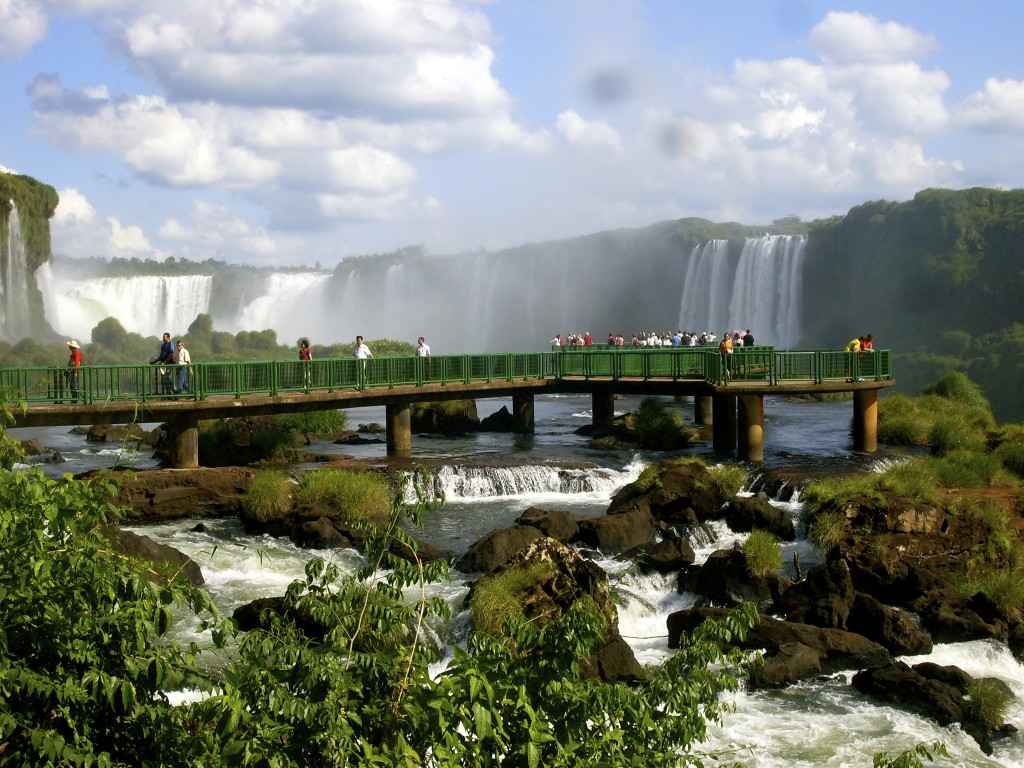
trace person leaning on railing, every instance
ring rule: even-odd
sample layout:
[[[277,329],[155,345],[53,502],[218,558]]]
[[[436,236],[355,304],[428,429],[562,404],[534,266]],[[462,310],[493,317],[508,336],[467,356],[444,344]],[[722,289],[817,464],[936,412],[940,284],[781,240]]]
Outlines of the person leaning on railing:
[[[177,384],[174,390],[174,394],[180,394],[187,391],[188,376],[191,365],[191,360],[189,352],[185,347],[182,339],[178,339],[174,362],[178,367]]]

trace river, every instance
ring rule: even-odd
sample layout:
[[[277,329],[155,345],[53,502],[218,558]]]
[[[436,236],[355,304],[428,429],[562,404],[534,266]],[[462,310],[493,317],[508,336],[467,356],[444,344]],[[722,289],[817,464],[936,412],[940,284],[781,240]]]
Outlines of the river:
[[[491,529],[510,525],[528,507],[570,511],[578,515],[601,515],[617,489],[636,478],[646,463],[660,457],[631,451],[595,449],[574,430],[590,420],[590,398],[585,396],[538,397],[535,408],[536,434],[531,436],[485,433],[450,439],[413,436],[413,457],[446,465],[434,474],[448,501],[420,537],[458,554]],[[778,691],[740,692],[731,696],[734,708],[721,727],[713,726],[705,750],[719,753],[722,765],[737,761],[763,768],[870,766],[876,752],[898,753],[921,742],[944,741],[952,760],[936,765],[1024,767],[1024,732],[996,742],[994,755],[985,756],[969,735],[867,699],[849,685],[852,672],[810,681]],[[206,532],[194,532],[192,520],[132,529],[184,551],[201,565],[210,592],[224,612],[258,597],[282,594],[289,581],[301,577],[304,563],[314,554],[333,559],[347,569],[359,562],[354,553],[302,551],[286,541],[245,536],[236,520],[207,521]],[[765,409],[765,462],[759,466],[868,471],[897,454],[883,449],[874,456],[855,455],[850,448],[850,402],[817,403],[767,399]],[[676,593],[674,576],[640,575],[616,561],[588,551],[616,582],[621,632],[642,663],[656,664],[668,654],[665,621],[667,613],[694,605],[695,595]],[[997,676],[1017,694],[1007,720],[1024,726],[1024,667],[1001,645],[990,641],[937,645],[927,659],[942,664],[954,664],[974,675]],[[42,465],[51,477],[129,461],[140,470],[157,466],[150,456],[86,444],[84,438],[61,428],[10,431],[15,438],[34,437],[66,458],[64,463]],[[357,446],[322,444],[317,451],[371,459],[384,457],[384,442]],[[743,539],[722,524],[713,529],[717,540],[692,542],[700,562],[715,550]],[[467,591],[469,576],[453,571],[452,582],[436,588],[457,610]],[[350,425],[385,422],[383,407],[349,410]],[[796,549],[805,569],[821,559],[809,543],[801,540],[786,546],[786,561]],[[438,629],[440,636],[458,639],[466,619],[455,609],[450,626]],[[508,403],[496,401],[477,401],[481,418]],[[798,519],[802,508],[797,500],[777,503]],[[636,408],[637,398],[616,400],[616,413]],[[706,443],[686,451],[719,461]],[[691,421],[691,407],[665,400]],[[193,639],[193,627],[178,626],[181,638]],[[750,478],[756,477],[758,466],[750,466]],[[581,461],[594,466],[579,470]]]

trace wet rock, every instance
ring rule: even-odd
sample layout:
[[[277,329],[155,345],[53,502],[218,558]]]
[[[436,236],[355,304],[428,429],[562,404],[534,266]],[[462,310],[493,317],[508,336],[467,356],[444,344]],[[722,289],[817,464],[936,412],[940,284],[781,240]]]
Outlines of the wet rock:
[[[654,538],[654,520],[649,511],[643,509],[601,517],[578,519],[579,531],[570,541],[585,546],[595,548],[606,554],[614,555],[639,547],[644,547],[652,543]]]
[[[791,515],[787,511],[772,505],[765,494],[748,497],[737,496],[727,502],[723,509],[724,518],[732,531],[739,532],[749,532],[756,528],[768,531],[783,541],[794,541],[796,534]]]
[[[711,605],[733,607],[747,602],[755,604],[761,610],[768,610],[775,604],[783,590],[789,587],[790,582],[777,574],[764,577],[753,576],[749,573],[743,553],[737,549],[714,551],[701,566],[689,567],[679,575],[679,587],[681,591],[691,591],[701,596]]]
[[[125,472],[117,471],[104,473],[118,482],[119,492],[116,502],[127,508],[127,519],[135,521],[156,522],[192,517],[226,517],[238,515],[241,511],[243,498],[256,470],[244,467],[225,467],[220,468],[165,469],[140,472]]]
[[[579,531],[579,525],[576,517],[565,511],[548,511],[530,507],[516,520],[516,524],[531,526],[537,529],[545,536],[564,542],[571,540]]]
[[[695,563],[695,553],[687,540],[681,537],[669,537],[661,540],[646,550],[640,559],[641,570],[663,573],[670,573],[679,571]]]
[[[486,432],[512,432],[514,429],[514,416],[509,410],[507,406],[502,406],[499,410],[484,418],[479,425],[479,430]]]
[[[793,585],[783,593],[779,601],[779,607],[783,609],[788,620],[800,622],[828,628],[847,629],[847,620],[854,603],[856,595],[848,567],[845,561],[837,559],[816,566],[809,571],[805,580]]]
[[[33,438],[29,440],[22,440],[18,442],[25,452],[27,456],[41,456],[49,454],[49,450],[38,440]]]
[[[538,538],[543,538],[543,534],[538,529],[531,526],[522,525],[514,527],[496,530],[486,535],[470,546],[467,552],[456,562],[456,568],[465,573],[489,573],[506,564],[518,553]]]
[[[128,557],[138,558],[154,564],[149,577],[154,581],[163,583],[172,578],[181,577],[186,579],[195,586],[201,586],[205,581],[200,566],[182,552],[170,546],[156,542],[148,537],[118,528],[111,528],[110,534],[117,550]]]
[[[932,653],[933,642],[930,636],[914,624],[907,614],[895,608],[883,604],[872,596],[858,592],[847,620],[847,629],[862,635],[880,644],[894,655],[922,655]]]

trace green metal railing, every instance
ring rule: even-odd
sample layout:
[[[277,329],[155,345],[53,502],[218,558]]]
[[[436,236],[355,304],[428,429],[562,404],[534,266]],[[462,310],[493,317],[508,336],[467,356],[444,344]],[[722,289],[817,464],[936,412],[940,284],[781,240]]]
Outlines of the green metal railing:
[[[708,347],[620,348],[590,348],[584,355],[565,352],[513,353],[419,357],[386,357],[358,360],[349,358],[302,361],[199,362],[188,366],[187,389],[179,394],[168,390],[168,381],[177,382],[179,369],[165,366],[169,377],[157,365],[82,366],[75,390],[65,368],[49,367],[0,368],[0,387],[13,390],[30,403],[100,403],[111,400],[177,400],[297,392],[359,390],[433,384],[515,381],[537,379],[660,379],[703,381],[718,385],[744,381],[768,383],[875,380],[892,379],[891,352],[884,350],[870,352],[821,351],[777,351],[770,347],[754,347],[723,355]]]

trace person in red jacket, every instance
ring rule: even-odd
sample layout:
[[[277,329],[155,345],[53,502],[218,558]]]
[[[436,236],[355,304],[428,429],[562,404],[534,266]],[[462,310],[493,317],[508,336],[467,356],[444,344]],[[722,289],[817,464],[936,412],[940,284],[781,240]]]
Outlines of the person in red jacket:
[[[79,370],[82,364],[82,355],[80,350],[80,346],[76,339],[67,341],[70,353],[67,370],[70,388],[70,393],[73,399],[72,402],[76,402],[76,400],[79,396]]]

